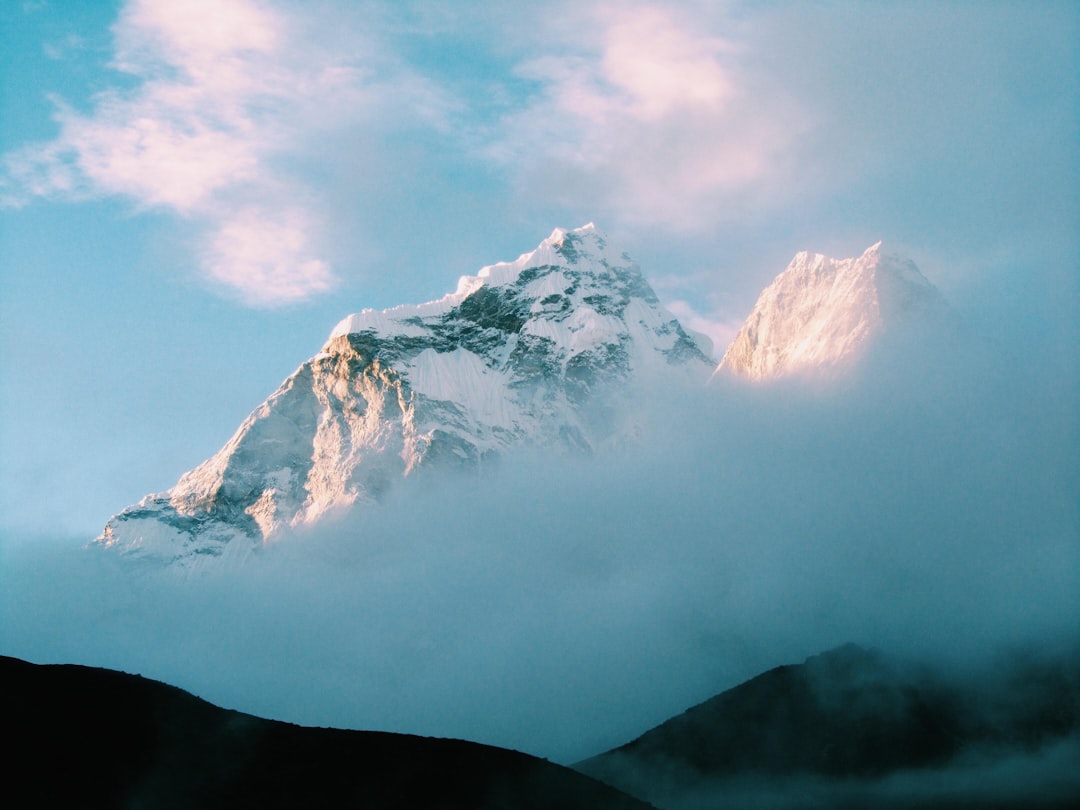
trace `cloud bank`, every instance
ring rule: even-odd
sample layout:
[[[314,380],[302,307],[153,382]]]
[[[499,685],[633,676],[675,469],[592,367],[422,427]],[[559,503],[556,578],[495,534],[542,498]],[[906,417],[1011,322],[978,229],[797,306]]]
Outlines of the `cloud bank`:
[[[702,394],[676,391],[651,403],[650,429],[639,446],[591,459],[522,455],[463,478],[423,474],[399,487],[383,505],[283,539],[258,553],[194,571],[165,571],[57,542],[4,542],[0,649],[36,661],[104,665],[172,682],[224,706],[296,722],[470,738],[571,762],[621,743],[694,703],[774,666],[850,641],[964,670],[1003,650],[1046,649],[1080,639],[1077,434],[1069,431],[1072,396],[1034,372],[1002,374],[991,365],[906,367],[892,359],[857,385],[814,391],[793,385],[716,387]]]

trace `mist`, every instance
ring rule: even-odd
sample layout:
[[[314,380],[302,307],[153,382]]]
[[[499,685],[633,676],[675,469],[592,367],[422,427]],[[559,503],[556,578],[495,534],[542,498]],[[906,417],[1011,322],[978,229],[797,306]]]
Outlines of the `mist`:
[[[1049,650],[1080,641],[1080,490],[1074,384],[1057,365],[1041,366],[977,341],[977,347],[947,356],[939,346],[871,357],[854,377],[753,386],[725,380],[696,391],[670,390],[635,404],[641,425],[639,440],[586,457],[522,451],[463,474],[421,473],[398,486],[383,503],[280,538],[253,552],[233,551],[200,567],[170,568],[85,547],[88,538],[6,537],[0,549],[0,651],[36,662],[106,666],[166,681],[223,706],[296,723],[458,737],[509,747],[568,764],[620,744],[684,709],[767,669],[851,641],[960,672],[977,669],[1004,651]]]
[[[1018,749],[992,757],[985,754],[965,757],[950,767],[921,771],[906,771],[879,778],[853,779],[829,779],[809,776],[784,779],[754,777],[696,783],[691,789],[650,785],[649,799],[658,806],[672,810],[712,810],[718,807],[737,809],[784,810],[813,807],[853,810],[870,807],[886,810],[903,810],[963,807],[1008,808],[1068,808],[1074,803],[1080,783],[1074,772],[1076,759],[1080,754],[1080,742],[1074,736],[1050,744],[1035,752]]]

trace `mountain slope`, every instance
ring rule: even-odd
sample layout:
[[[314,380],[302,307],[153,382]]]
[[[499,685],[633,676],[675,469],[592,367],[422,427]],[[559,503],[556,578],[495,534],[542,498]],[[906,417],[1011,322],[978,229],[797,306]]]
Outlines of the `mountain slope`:
[[[725,353],[716,374],[729,373],[757,380],[842,368],[860,359],[872,343],[884,335],[917,324],[940,320],[948,308],[940,294],[911,261],[886,250],[880,242],[867,249],[860,257],[839,260],[807,252],[798,253],[786,269],[763,291],[737,335]]]
[[[376,501],[394,482],[424,467],[470,465],[510,447],[525,444],[587,450],[617,441],[633,429],[633,415],[625,409],[626,391],[647,384],[706,379],[713,363],[673,316],[662,307],[638,268],[591,224],[572,231],[557,230],[534,251],[461,279],[455,292],[425,304],[354,314],[336,326],[326,345],[247,418],[224,448],[164,493],[149,496],[110,519],[97,541],[106,547],[171,559],[220,554],[229,547],[243,551],[287,526],[311,523],[329,513],[356,503]]]
[[[301,727],[221,709],[180,690],[148,679],[107,670],[71,665],[40,666],[0,655],[0,714],[10,746],[6,755],[4,797],[14,807],[106,807],[203,808],[228,807],[499,808],[646,808],[645,804],[571,770],[525,754],[461,740],[424,738],[411,735]]]
[[[999,663],[992,671],[961,679],[929,668],[904,665],[876,651],[847,644],[794,665],[778,667],[692,707],[624,745],[574,766],[585,773],[666,808],[711,806],[702,796],[724,798],[723,806],[948,807],[1066,807],[1080,796],[1080,778],[1061,778],[1060,760],[1080,749],[1080,659],[1074,650],[1059,657]],[[978,774],[991,777],[998,762],[1012,763],[1004,768],[1012,795],[982,786]],[[893,792],[901,774],[911,795]],[[777,798],[782,791],[791,795],[782,802]]]

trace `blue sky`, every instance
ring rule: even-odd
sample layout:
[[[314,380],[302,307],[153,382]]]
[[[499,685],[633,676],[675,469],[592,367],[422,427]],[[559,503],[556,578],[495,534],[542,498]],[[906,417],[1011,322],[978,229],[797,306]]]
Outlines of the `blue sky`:
[[[521,11],[499,3],[305,2],[13,2],[0,9],[0,309],[0,529],[7,533],[63,532],[92,537],[110,515],[151,491],[160,491],[221,446],[245,415],[321,345],[332,326],[349,312],[433,299],[454,288],[458,276],[531,249],[555,227],[594,221],[639,262],[665,301],[690,325],[726,340],[764,285],[801,249],[853,256],[880,238],[909,253],[974,326],[1012,350],[1060,367],[1062,386],[1075,386],[1078,229],[1077,79],[1080,7],[1070,2],[982,3],[556,2]]]

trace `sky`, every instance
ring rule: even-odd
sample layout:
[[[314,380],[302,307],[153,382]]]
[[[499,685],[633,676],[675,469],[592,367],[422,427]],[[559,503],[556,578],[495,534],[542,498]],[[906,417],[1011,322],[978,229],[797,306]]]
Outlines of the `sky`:
[[[1022,322],[1064,351],[1077,341],[1077,88],[1080,11],[1073,2],[991,3],[554,2],[523,10],[497,3],[209,2],[27,2],[3,3],[0,108],[1,527],[22,532],[56,527],[93,536],[109,516],[149,491],[159,491],[222,445],[244,416],[322,344],[334,324],[352,311],[432,300],[453,289],[459,276],[530,250],[554,228],[595,222],[640,264],[664,301],[687,325],[712,335],[719,355],[763,286],[801,249],[850,257],[881,238],[909,255],[971,321],[989,334]]]
[[[1080,639],[1078,339],[1080,5],[1070,2],[552,2],[525,9],[492,2],[72,2],[4,2],[0,27],[0,653],[110,666],[162,678],[230,707],[302,722],[465,736],[570,761],[616,744],[738,680],[851,640],[947,661],[1011,646]],[[828,394],[794,386],[675,393],[655,406],[657,432],[620,459],[511,459],[495,476],[403,491],[382,508],[277,546],[244,570],[176,576],[81,552],[110,516],[212,456],[251,412],[353,312],[441,298],[464,275],[532,249],[554,229],[592,221],[638,262],[667,307],[723,350],[763,287],[802,249],[852,257],[879,240],[911,257],[958,311],[975,351],[941,346]]]

